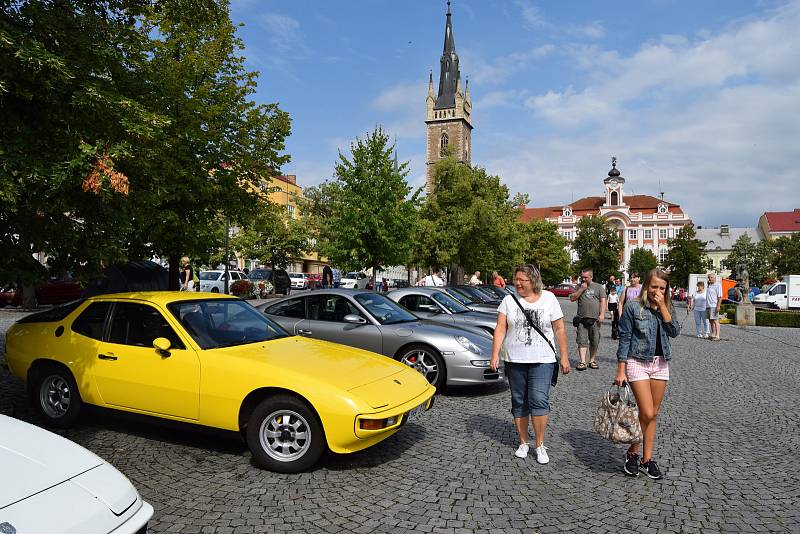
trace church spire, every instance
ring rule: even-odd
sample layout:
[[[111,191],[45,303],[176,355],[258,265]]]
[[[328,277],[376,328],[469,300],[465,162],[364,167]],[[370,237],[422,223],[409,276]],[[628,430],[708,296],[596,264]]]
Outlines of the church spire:
[[[446,24],[444,40],[443,53],[440,60],[440,74],[438,94],[434,108],[437,109],[445,109],[455,107],[455,97],[458,87],[460,74],[459,69],[459,60],[455,48],[450,7],[450,3],[448,0],[447,5]]]

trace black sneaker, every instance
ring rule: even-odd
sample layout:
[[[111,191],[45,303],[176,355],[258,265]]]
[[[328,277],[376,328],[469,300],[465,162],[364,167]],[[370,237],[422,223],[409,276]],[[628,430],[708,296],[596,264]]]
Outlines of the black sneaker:
[[[639,463],[639,469],[645,473],[649,478],[656,480],[662,479],[663,476],[655,461],[652,459],[645,463]]]
[[[636,453],[631,454],[626,452],[626,457],[623,469],[624,472],[627,476],[636,477],[638,476],[639,466],[639,455]]]

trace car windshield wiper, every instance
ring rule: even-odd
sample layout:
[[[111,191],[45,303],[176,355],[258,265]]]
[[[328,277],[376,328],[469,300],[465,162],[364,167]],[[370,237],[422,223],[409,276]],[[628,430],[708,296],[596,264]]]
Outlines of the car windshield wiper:
[[[218,345],[213,348],[223,348],[242,345],[248,344],[259,343],[270,341],[281,338],[288,337],[290,336],[284,334],[280,334],[270,338],[256,340],[252,340],[236,341],[228,343]]]

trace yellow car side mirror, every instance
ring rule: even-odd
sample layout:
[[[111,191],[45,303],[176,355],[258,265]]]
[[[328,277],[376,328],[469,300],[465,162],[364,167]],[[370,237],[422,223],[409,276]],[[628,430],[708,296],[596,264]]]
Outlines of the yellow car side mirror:
[[[171,347],[171,343],[168,339],[163,337],[158,337],[153,342],[153,346],[162,357],[168,357],[172,354],[168,351]]]

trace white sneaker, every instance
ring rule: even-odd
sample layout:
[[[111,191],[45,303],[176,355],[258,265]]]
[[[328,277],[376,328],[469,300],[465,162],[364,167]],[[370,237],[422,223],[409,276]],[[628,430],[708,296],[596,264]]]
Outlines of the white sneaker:
[[[546,451],[548,449],[542,444],[535,449],[537,460],[537,462],[541,464],[546,464],[550,462],[549,457]]]
[[[703,334],[697,334],[696,338],[702,338],[700,339],[707,337]]]
[[[529,445],[526,443],[522,443],[515,452],[515,456],[519,458],[526,458],[529,450]]]

